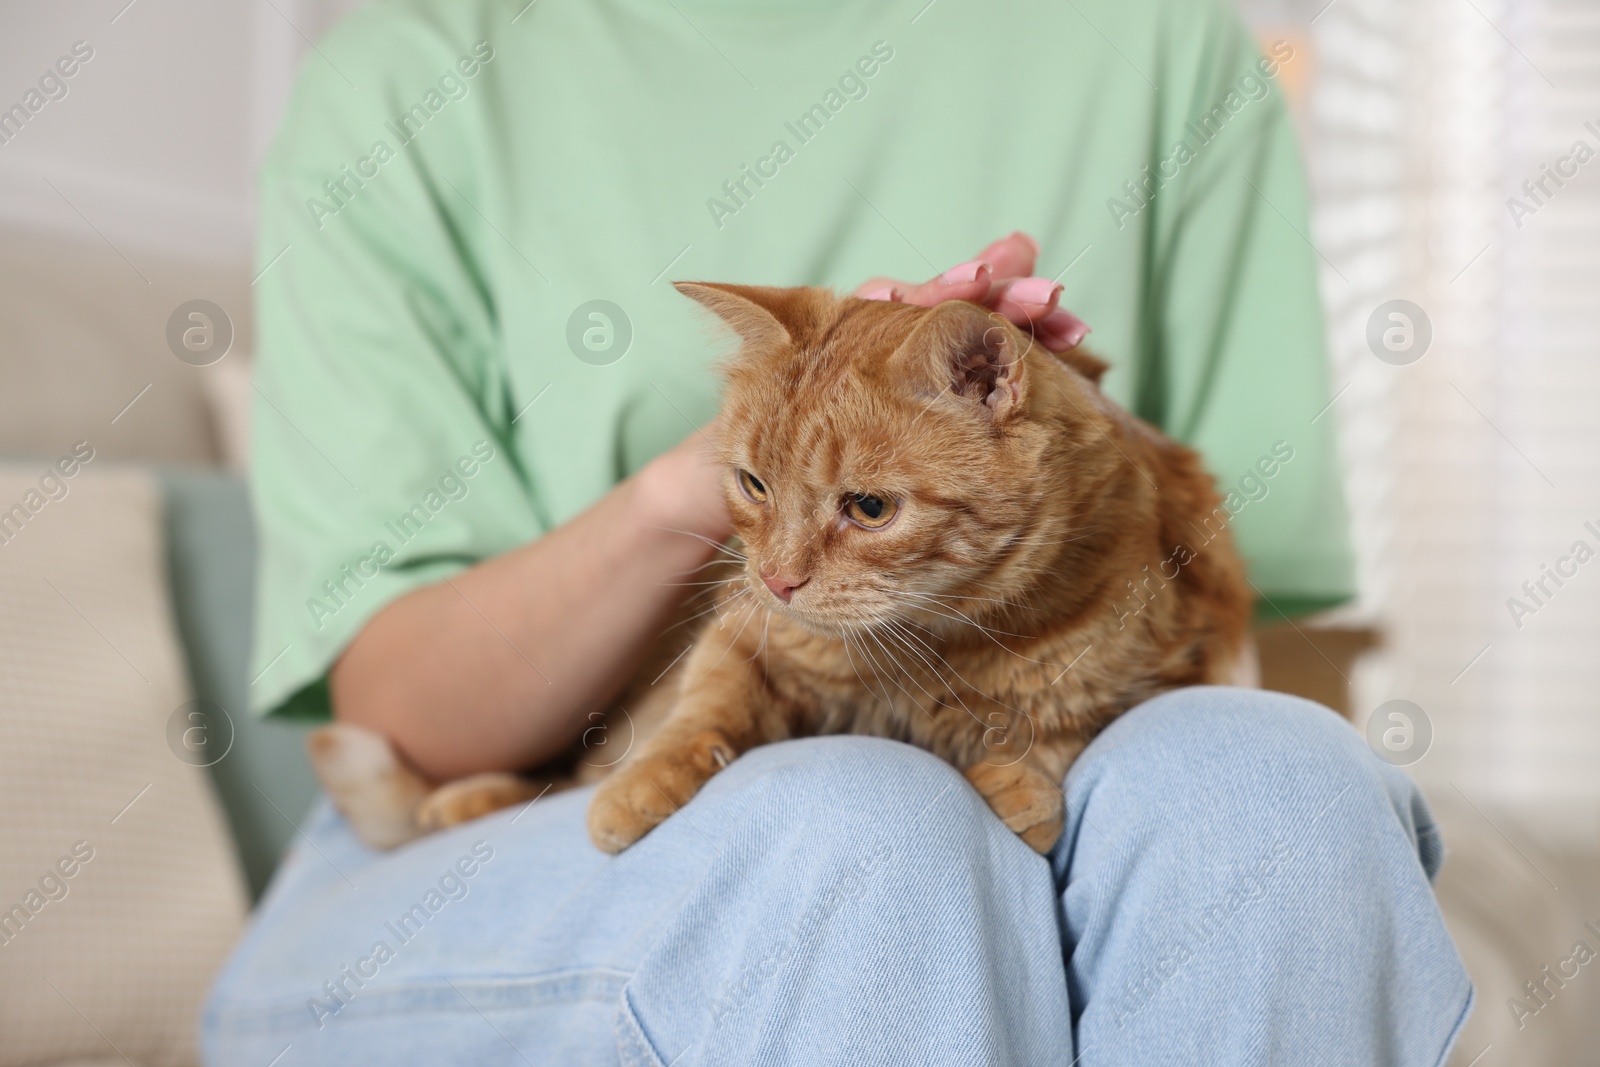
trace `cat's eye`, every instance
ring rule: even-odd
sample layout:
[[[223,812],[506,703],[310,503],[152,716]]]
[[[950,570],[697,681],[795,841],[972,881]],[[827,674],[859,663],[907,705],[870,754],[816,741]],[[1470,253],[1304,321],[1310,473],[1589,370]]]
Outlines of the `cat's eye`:
[[[897,511],[897,505],[894,499],[871,494],[857,493],[846,497],[844,507],[845,515],[852,521],[868,529],[878,529],[887,525],[894,517]]]
[[[740,487],[745,496],[753,502],[762,503],[768,500],[768,490],[762,481],[749,472],[741,469],[737,473],[737,479]]]

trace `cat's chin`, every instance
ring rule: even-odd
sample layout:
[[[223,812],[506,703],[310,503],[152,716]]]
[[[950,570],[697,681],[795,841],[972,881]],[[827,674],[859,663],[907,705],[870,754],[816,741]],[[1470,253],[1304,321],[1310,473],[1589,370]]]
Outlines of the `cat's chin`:
[[[838,613],[795,606],[791,604],[770,604],[768,610],[819,636],[837,639],[864,635],[884,627],[888,619],[876,614],[862,615]]]
[[[923,634],[936,634],[942,637],[954,635],[970,625],[975,625],[970,614],[963,613],[958,618],[943,610],[907,611],[894,605],[890,595],[888,604],[841,605],[782,602],[773,597],[763,597],[763,605],[772,614],[792,622],[817,635],[830,638],[864,637],[894,629],[897,624],[913,623]]]

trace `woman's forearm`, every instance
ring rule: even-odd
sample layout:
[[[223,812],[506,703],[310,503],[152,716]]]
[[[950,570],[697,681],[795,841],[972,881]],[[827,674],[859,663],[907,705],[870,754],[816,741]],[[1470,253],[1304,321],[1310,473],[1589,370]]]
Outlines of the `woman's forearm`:
[[[330,671],[330,685],[336,717],[383,733],[423,774],[443,780],[483,771],[523,769],[556,755],[583,730],[588,713],[601,708],[619,691],[683,598],[690,572],[709,560],[728,531],[714,472],[688,441],[545,537],[395,600],[369,621]]]

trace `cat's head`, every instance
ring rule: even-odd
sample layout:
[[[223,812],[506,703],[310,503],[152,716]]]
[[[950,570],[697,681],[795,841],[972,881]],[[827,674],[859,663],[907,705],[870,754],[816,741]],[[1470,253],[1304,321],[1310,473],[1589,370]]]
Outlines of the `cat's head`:
[[[862,630],[907,617],[931,628],[983,614],[991,603],[1024,601],[1074,532],[1075,508],[1105,471],[1104,412],[1094,384],[1105,365],[1082,353],[1057,358],[1003,318],[973,304],[952,301],[932,309],[836,296],[828,291],[680,282],[677,287],[731,325],[745,342],[727,366],[719,446],[727,465],[726,494],[735,529],[744,544],[750,593],[766,606],[823,632]]]

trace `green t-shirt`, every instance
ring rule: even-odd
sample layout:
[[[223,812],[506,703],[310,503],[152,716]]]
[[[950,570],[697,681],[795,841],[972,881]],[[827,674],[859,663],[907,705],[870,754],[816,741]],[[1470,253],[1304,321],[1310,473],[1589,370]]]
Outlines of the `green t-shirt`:
[[[253,692],[257,710],[326,716],[326,669],[369,617],[394,597],[533,539],[575,515],[717,410],[716,358],[727,346],[671,279],[851,288],[872,275],[924,279],[1016,228],[1043,242],[1039,273],[1064,282],[1062,302],[1094,327],[1088,346],[1113,364],[1104,386],[1115,399],[1203,452],[1229,498],[1237,538],[1260,592],[1291,614],[1349,598],[1352,567],[1327,405],[1329,394],[1304,179],[1270,59],[1218,0],[1081,0],[1073,5],[890,0],[383,0],[349,18],[310,54],[263,175],[253,485],[262,541]]]

